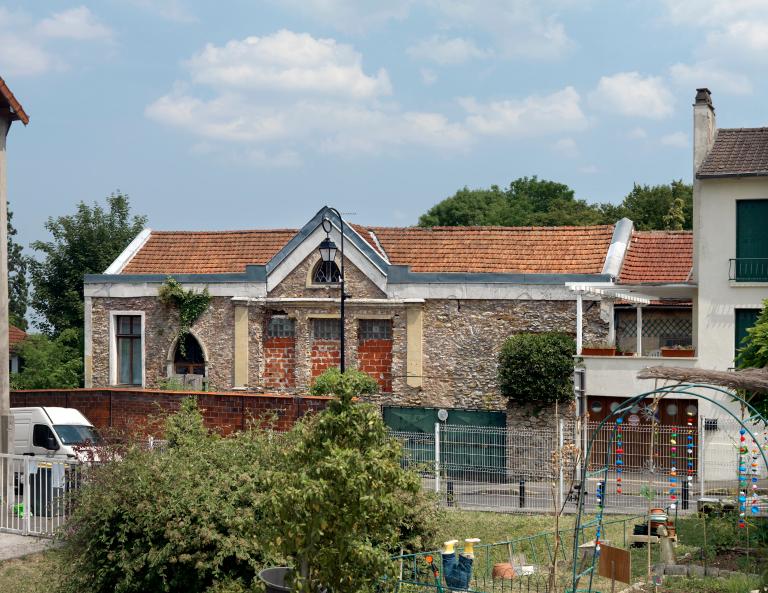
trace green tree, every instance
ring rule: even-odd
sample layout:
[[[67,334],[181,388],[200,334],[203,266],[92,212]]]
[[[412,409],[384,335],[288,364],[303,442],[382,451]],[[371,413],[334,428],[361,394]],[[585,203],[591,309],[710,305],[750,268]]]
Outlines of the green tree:
[[[418,475],[401,467],[402,451],[401,444],[390,436],[376,408],[368,404],[353,404],[353,397],[378,390],[375,381],[363,373],[353,370],[343,373],[333,368],[318,380],[312,394],[333,393],[336,397],[325,411],[298,424],[294,430],[295,446],[287,450],[276,462],[277,469],[271,479],[271,489],[281,495],[269,497],[264,515],[272,519],[273,540],[280,551],[296,568],[296,588],[304,592],[317,591],[321,585],[336,593],[371,593],[380,589],[382,576],[394,576],[391,554],[403,544],[405,527],[414,532],[412,509],[423,496]]]
[[[638,230],[670,229],[670,222],[669,215],[674,213],[674,226],[682,218],[682,229],[691,229],[693,208],[692,195],[692,185],[684,183],[681,179],[670,183],[652,186],[635,184],[632,190],[624,199],[615,213],[620,214],[619,218],[624,216],[632,220]],[[682,202],[681,207],[676,206],[677,199]]]
[[[80,387],[83,368],[83,361],[80,347],[79,331],[74,329],[67,329],[54,339],[42,334],[31,334],[17,346],[17,351],[22,363],[20,372],[11,375],[11,385],[13,389],[39,389],[72,388]]]
[[[17,243],[14,238],[18,233],[12,223],[13,214],[9,205],[7,230],[8,238],[7,244],[8,252],[9,296],[9,319],[10,323],[22,329],[27,329],[26,317],[28,302],[28,293],[27,270],[28,262],[27,258],[23,253],[22,246]]]
[[[419,219],[419,226],[425,227],[440,226],[469,226],[473,225],[530,226],[584,225],[603,223],[603,217],[598,207],[575,198],[574,191],[565,184],[539,179],[535,176],[515,179],[505,190],[495,185],[488,189],[471,190],[465,187],[434,206]]]
[[[737,367],[741,369],[750,368],[763,368],[768,367],[768,298],[763,303],[763,307],[754,325],[747,329],[747,333],[738,350],[736,359]],[[745,398],[761,412],[764,416],[768,416],[768,394],[760,393],[745,393]]]
[[[30,273],[33,285],[32,306],[45,318],[38,323],[43,332],[51,336],[56,336],[66,329],[73,328],[83,331],[83,287],[84,275],[90,273],[102,273],[142,229],[146,223],[146,216],[131,216],[128,196],[118,191],[106,198],[106,208],[98,203],[89,206],[83,202],[79,203],[74,214],[48,219],[45,226],[52,236],[52,241],[37,241],[32,244],[33,249],[43,255],[41,260],[30,260]]]
[[[683,230],[685,224],[684,201],[680,196],[673,199],[673,200],[668,213],[664,218],[665,230]]]
[[[523,404],[531,404],[541,407],[557,402],[570,401],[574,396],[572,387],[573,357],[576,352],[575,340],[568,335],[555,332],[538,334],[526,333],[511,336],[503,345],[499,356],[498,379],[501,393],[510,399]]]

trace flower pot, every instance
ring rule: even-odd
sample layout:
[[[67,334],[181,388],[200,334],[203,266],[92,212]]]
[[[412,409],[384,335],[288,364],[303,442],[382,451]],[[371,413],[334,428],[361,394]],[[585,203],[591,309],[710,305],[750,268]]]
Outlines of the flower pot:
[[[272,567],[261,570],[258,576],[265,585],[266,593],[287,593],[291,591],[291,587],[285,583],[287,583],[293,570],[291,567]]]
[[[661,348],[661,357],[673,357],[677,358],[690,357],[694,357],[695,353],[695,349],[681,349],[665,348]]]
[[[583,347],[580,355],[591,356],[614,356],[616,352],[616,347],[606,348],[601,348]]]

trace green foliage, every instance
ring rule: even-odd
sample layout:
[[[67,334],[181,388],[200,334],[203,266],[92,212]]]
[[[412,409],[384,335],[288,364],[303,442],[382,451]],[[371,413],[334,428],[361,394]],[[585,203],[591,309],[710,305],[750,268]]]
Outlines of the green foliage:
[[[204,431],[193,400],[188,400],[178,414],[168,419],[166,435],[172,444],[166,451],[146,451],[139,447],[130,448],[119,461],[94,468],[79,494],[72,519],[68,522],[64,548],[62,593],[143,593],[147,592],[198,593],[209,591],[231,593],[248,591],[262,566],[282,562],[265,551],[262,508],[263,499],[270,496],[264,481],[278,453],[278,442],[267,432],[248,431],[228,438],[220,438]]]
[[[736,361],[738,368],[765,368],[768,364],[768,298],[763,303],[763,307],[753,327],[747,329],[747,334],[743,340],[740,348],[737,353]],[[764,415],[768,417],[768,395],[760,393],[741,394]]]
[[[83,306],[83,283],[85,274],[103,272],[142,229],[147,219],[142,216],[131,216],[128,196],[118,191],[106,198],[107,209],[96,203],[91,207],[80,201],[74,214],[48,219],[45,226],[52,236],[52,241],[34,241],[31,247],[42,255],[41,260],[29,259],[30,273],[34,289],[31,304],[45,318],[37,323],[45,334],[55,337],[68,328],[82,329],[84,321]]]
[[[190,290],[185,291],[178,281],[169,276],[159,290],[158,295],[161,302],[168,306],[173,306],[179,310],[180,327],[178,334],[178,343],[181,354],[186,355],[185,339],[194,323],[208,308],[211,300],[207,287],[200,293]]]
[[[630,218],[638,229],[692,229],[692,186],[679,181],[653,186],[635,184],[633,189],[620,204],[604,203],[591,203],[575,198],[574,191],[564,184],[546,180],[540,180],[534,176],[519,178],[512,181],[506,190],[494,185],[487,189],[470,189],[466,187],[435,205],[419,219],[419,226],[425,227],[440,226],[546,226],[612,224],[624,217]]]
[[[499,356],[498,379],[502,394],[514,401],[521,403],[543,406],[559,401],[570,401],[574,398],[572,386],[573,358],[576,352],[575,341],[569,335],[555,332],[537,334],[525,333],[510,337],[503,345]]]
[[[359,395],[378,393],[379,388],[377,382],[366,373],[350,368],[343,373],[336,367],[331,367],[317,377],[310,390],[311,394],[317,396],[335,396],[343,402],[347,403]]]
[[[277,549],[290,560],[297,571],[296,587],[302,591],[316,591],[321,585],[336,593],[365,593],[377,590],[384,575],[393,576],[394,566],[389,557],[401,547],[418,546],[434,535],[436,529],[434,503],[424,498],[418,475],[401,467],[402,447],[389,434],[376,408],[366,404],[352,404],[352,398],[375,389],[363,373],[328,371],[315,387],[315,393],[332,393],[338,397],[328,409],[298,424],[294,429],[295,445],[283,452],[277,461],[270,485],[280,496],[270,497],[266,504]]]
[[[83,371],[83,361],[80,348],[81,339],[80,332],[75,329],[67,329],[54,339],[41,334],[31,334],[15,348],[21,360],[21,371],[11,375],[11,388],[16,389],[37,389],[76,388],[81,386],[81,379]]]
[[[7,214],[8,218],[7,225],[8,272],[9,276],[9,320],[11,324],[22,329],[26,330],[28,325],[25,317],[28,304],[28,290],[27,275],[28,259],[23,253],[22,246],[15,242],[14,237],[18,234],[12,223],[13,214],[9,207]]]

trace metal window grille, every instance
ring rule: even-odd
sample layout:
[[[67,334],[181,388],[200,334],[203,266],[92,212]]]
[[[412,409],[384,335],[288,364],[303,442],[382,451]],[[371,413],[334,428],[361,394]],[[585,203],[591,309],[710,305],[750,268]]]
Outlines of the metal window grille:
[[[285,317],[272,317],[269,321],[267,329],[267,336],[270,338],[290,338],[295,337],[295,320]]]
[[[376,319],[361,319],[359,322],[359,331],[358,336],[360,341],[369,340],[388,340],[392,339],[392,321],[387,319],[386,320]]]
[[[688,340],[686,344],[691,344],[692,328],[692,318],[674,317],[676,318],[649,318],[643,320],[643,337],[656,337],[663,338],[667,337],[684,338]],[[623,319],[617,324],[616,329],[617,338],[634,338],[636,335],[636,319]]]
[[[340,283],[341,279],[341,274],[338,265],[332,261],[326,262],[321,260],[315,266],[312,277],[312,282],[316,284]]]
[[[312,320],[312,331],[313,339],[318,340],[340,340],[340,323],[338,319],[332,318],[318,318]]]

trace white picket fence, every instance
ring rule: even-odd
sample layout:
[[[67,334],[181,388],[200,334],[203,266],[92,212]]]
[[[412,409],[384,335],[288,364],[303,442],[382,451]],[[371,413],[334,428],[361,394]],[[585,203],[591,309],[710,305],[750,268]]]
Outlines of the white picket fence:
[[[20,534],[51,537],[58,533],[65,523],[71,509],[71,495],[81,482],[83,466],[75,461],[48,458],[41,456],[35,456],[0,454],[0,531]]]

